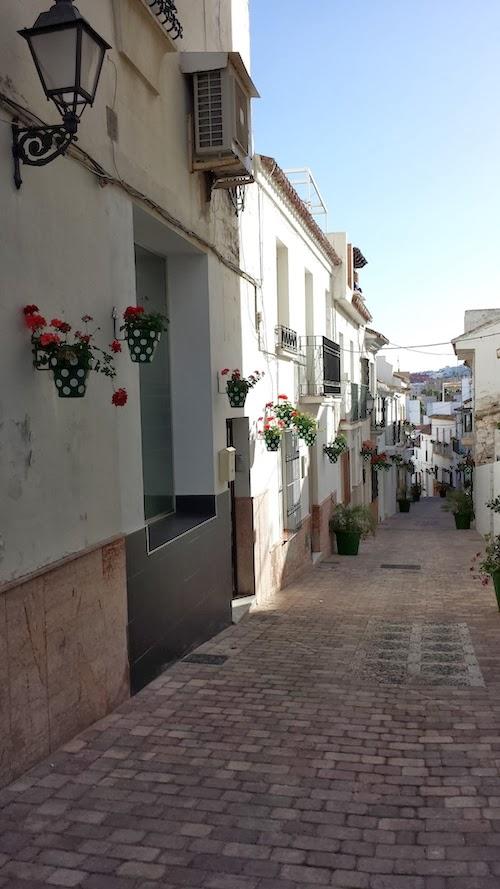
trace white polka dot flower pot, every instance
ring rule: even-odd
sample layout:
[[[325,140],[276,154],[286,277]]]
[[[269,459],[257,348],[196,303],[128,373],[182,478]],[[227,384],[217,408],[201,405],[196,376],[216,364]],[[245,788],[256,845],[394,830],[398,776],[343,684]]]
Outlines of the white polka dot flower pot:
[[[52,370],[55,384],[59,397],[64,398],[81,398],[85,396],[86,392],[89,368],[75,353],[67,352],[65,357],[53,355],[50,359],[49,365]]]
[[[153,359],[156,349],[161,337],[161,332],[147,329],[136,326],[129,326],[127,330],[127,339],[131,360],[137,363],[151,363]]]

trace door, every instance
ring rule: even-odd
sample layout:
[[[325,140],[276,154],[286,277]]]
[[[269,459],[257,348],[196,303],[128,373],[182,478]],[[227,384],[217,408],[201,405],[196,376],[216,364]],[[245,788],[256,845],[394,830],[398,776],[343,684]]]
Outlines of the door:
[[[342,481],[343,497],[343,501],[344,505],[348,505],[351,501],[351,480],[350,457],[350,451],[346,450],[341,456]]]

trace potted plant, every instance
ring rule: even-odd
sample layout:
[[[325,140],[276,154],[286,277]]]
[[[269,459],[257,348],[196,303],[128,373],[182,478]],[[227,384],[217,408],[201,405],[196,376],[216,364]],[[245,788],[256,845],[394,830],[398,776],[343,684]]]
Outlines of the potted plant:
[[[479,565],[479,571],[482,576],[482,583],[484,586],[488,585],[488,577],[492,578],[495,591],[498,608],[500,612],[500,535],[493,535],[489,534],[485,536],[486,544],[485,553],[483,559]],[[474,563],[481,557],[482,553],[478,552],[473,560],[473,565],[470,570],[474,572]]]
[[[52,372],[57,392],[60,398],[83,398],[86,393],[88,376],[91,370],[114,379],[116,375],[113,355],[122,351],[120,341],[114,340],[110,345],[110,353],[95,345],[93,332],[89,334],[87,324],[93,320],[90,315],[83,315],[82,320],[85,326],[85,332],[78,330],[73,333],[70,324],[58,318],[52,319],[49,325],[36,305],[28,305],[23,310],[26,325],[31,332],[34,369]],[[127,393],[125,389],[120,389],[113,393],[112,402],[115,406],[123,406],[127,401]]]
[[[409,513],[410,509],[411,501],[408,495],[406,488],[404,487],[399,489],[397,498],[399,507],[399,511],[402,513]]]
[[[369,440],[365,440],[367,441],[363,441],[361,449],[360,454],[364,460],[369,461],[372,457],[375,452],[376,454],[376,444]]]
[[[456,528],[466,530],[470,529],[471,520],[474,516],[473,498],[467,490],[448,490],[447,495],[447,501],[442,508],[447,511],[452,512],[455,520]]]
[[[296,412],[296,415],[293,417],[292,422],[296,430],[298,435],[305,443],[309,447],[313,446],[316,441],[318,429],[318,423],[312,416],[304,413]]]
[[[447,495],[447,493],[449,489],[449,485],[443,482],[439,483],[438,482],[437,489],[440,497],[444,499]]]
[[[299,412],[293,403],[291,402],[286,394],[279,394],[276,405],[271,402],[266,405],[266,408],[272,409],[275,416],[279,419],[283,421],[286,428],[290,428],[293,424],[294,419],[299,416]]]
[[[414,483],[411,487],[411,491],[413,502],[419,502],[421,497],[422,489],[421,485],[418,483]]]
[[[388,471],[393,467],[385,451],[379,454],[377,453],[372,454],[371,460],[371,464],[373,468],[377,471]]]
[[[339,555],[345,555],[356,556],[359,551],[360,540],[375,532],[375,520],[369,507],[345,505],[340,504],[335,507],[329,523],[330,533],[335,535],[337,544],[337,551]]]
[[[400,466],[403,464],[404,460],[402,455],[400,454],[394,454],[390,456],[390,459],[395,466]]]
[[[283,432],[285,425],[283,421],[274,417],[268,417],[259,419],[264,421],[264,425],[261,434],[265,442],[266,448],[269,452],[277,452],[279,449]]]
[[[327,445],[324,445],[323,452],[327,456],[331,463],[336,463],[340,455],[348,449],[347,439],[343,434],[339,433],[331,444]]]
[[[120,329],[125,332],[131,359],[135,363],[151,363],[162,333],[167,330],[168,321],[166,317],[159,313],[146,313],[144,308],[140,306],[130,306],[124,311],[123,318],[124,323]]]
[[[240,369],[231,370],[225,367],[221,372],[221,376],[224,377],[230,374],[226,384],[226,390],[231,407],[236,408],[242,408],[245,406],[246,398],[250,389],[254,387],[264,376],[264,372],[256,371],[247,378],[241,376]]]

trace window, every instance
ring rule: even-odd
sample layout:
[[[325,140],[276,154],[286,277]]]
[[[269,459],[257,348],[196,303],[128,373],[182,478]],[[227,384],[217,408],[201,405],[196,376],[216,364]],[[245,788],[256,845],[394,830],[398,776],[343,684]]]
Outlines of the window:
[[[344,338],[343,333],[339,333],[339,341],[340,357],[340,361],[341,379],[343,379],[343,374],[345,365],[344,358]]]
[[[168,333],[164,332],[160,340],[152,364],[139,364],[142,450],[144,497],[144,510],[146,521],[174,511],[174,495],[172,445],[172,426],[170,388],[170,362]],[[147,312],[158,312],[168,316],[167,305],[166,259],[136,245],[135,251],[137,304],[143,306]]]
[[[463,420],[463,433],[472,433],[473,423],[472,412],[465,412]]]
[[[296,432],[291,429],[286,429],[282,438],[283,509],[284,513],[284,530],[297,531],[301,525],[301,483],[300,460],[299,441]]]
[[[287,247],[278,241],[276,251],[277,281],[277,306],[278,324],[286,327],[290,327],[289,306],[289,268],[288,251]]]

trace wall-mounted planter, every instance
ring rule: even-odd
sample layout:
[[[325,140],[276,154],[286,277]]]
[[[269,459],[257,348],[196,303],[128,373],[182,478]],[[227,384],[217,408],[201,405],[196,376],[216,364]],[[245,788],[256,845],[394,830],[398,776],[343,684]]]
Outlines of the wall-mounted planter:
[[[248,392],[248,386],[240,382],[228,380],[226,389],[230,405],[233,408],[244,408]]]
[[[317,430],[310,430],[312,431],[305,432],[301,434],[299,430],[298,435],[304,442],[308,447],[312,447],[316,443],[317,437]]]
[[[129,349],[131,360],[137,363],[152,363],[155,352],[161,337],[162,333],[139,327],[128,327],[127,332],[127,342]]]
[[[49,365],[53,373],[54,380],[59,397],[64,398],[81,398],[85,396],[86,392],[89,369],[88,365],[82,362],[76,354],[68,350],[61,350],[60,355],[51,357]]]

